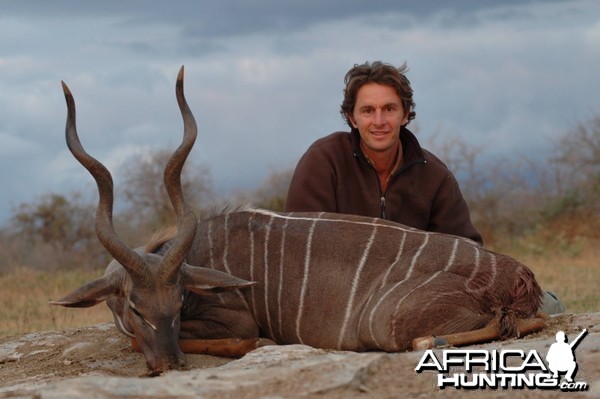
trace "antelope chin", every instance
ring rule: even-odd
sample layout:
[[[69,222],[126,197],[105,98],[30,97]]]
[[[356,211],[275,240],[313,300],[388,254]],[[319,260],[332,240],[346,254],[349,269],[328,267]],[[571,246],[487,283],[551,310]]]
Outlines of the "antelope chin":
[[[181,352],[168,356],[160,360],[156,359],[154,361],[150,360],[146,360],[147,372],[143,375],[149,377],[153,377],[158,376],[165,372],[172,370],[180,370],[186,367],[186,362],[185,355]]]
[[[154,377],[159,376],[166,370],[158,370],[160,369],[152,370],[148,369],[148,371],[142,374],[141,377]]]
[[[148,363],[147,366],[148,369],[146,373],[142,374],[142,376],[149,377],[154,377],[159,376],[165,372],[173,370],[182,370],[186,368],[186,366],[185,362],[181,363],[180,361],[180,363],[173,365],[169,365],[157,367],[151,367]]]

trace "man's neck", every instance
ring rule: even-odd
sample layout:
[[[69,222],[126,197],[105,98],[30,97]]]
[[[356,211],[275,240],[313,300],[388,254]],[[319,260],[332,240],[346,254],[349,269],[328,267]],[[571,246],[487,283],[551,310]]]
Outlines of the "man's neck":
[[[379,152],[370,151],[361,143],[361,148],[368,161],[375,169],[378,175],[382,192],[386,191],[389,180],[393,173],[397,171],[401,166],[403,162],[402,149],[402,145],[400,142],[395,151]]]

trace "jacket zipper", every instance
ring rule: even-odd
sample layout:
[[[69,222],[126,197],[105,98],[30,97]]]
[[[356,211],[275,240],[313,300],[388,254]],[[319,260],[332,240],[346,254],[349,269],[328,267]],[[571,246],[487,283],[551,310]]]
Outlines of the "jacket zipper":
[[[383,192],[382,189],[378,174],[375,168],[371,164],[367,162],[368,166],[373,170],[377,182],[378,192],[380,196],[380,218],[382,219],[386,219],[386,213],[385,206],[387,189],[386,187],[386,192]],[[389,188],[389,183],[388,186]]]
[[[389,178],[388,185],[385,192],[382,193],[381,184],[379,181],[379,177],[375,168],[370,165],[375,172],[378,184],[379,191],[380,195],[380,211],[381,219],[387,219],[386,206],[386,196],[392,181],[396,176],[402,173],[410,167],[416,164],[421,163],[425,164],[427,161],[423,159],[419,159],[411,162],[403,166],[398,170]]]
[[[386,219],[385,201],[386,201],[385,194],[381,196],[380,201],[381,217],[382,219]]]
[[[428,162],[424,159],[418,159],[411,162],[402,166],[394,175],[390,177],[390,181],[388,183],[388,187],[386,188],[386,192],[382,192],[381,185],[379,180],[379,176],[375,168],[370,163],[363,159],[364,162],[374,171],[377,183],[380,196],[380,215],[381,219],[387,219],[386,206],[386,195],[390,185],[392,179],[398,175],[402,173],[407,169],[415,164],[422,163],[424,164]],[[354,152],[353,154],[356,158],[361,159],[358,153]]]

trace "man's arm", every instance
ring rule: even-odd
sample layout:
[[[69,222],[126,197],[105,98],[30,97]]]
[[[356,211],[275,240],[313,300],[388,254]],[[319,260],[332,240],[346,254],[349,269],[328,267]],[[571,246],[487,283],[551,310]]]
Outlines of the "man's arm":
[[[285,208],[285,212],[337,212],[337,207],[335,197],[335,192],[336,180],[334,171],[331,163],[321,149],[316,146],[311,146],[299,161],[292,178],[288,192]]]
[[[469,238],[483,245],[483,238],[471,222],[470,213],[467,203],[464,199],[457,181],[450,171],[440,188],[436,196],[432,205],[432,211],[428,230],[440,232]]]

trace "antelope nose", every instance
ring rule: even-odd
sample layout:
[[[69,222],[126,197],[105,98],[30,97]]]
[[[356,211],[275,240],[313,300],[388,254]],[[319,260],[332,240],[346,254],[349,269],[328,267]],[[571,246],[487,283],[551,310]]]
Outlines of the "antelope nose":
[[[182,369],[186,364],[185,355],[180,351],[176,353],[169,354],[159,358],[155,358],[147,361],[148,376],[157,376],[169,370]]]
[[[154,365],[147,364],[148,368],[148,373],[147,375],[151,377],[158,376],[167,371],[180,369],[185,366],[185,362],[179,360],[176,362],[164,362],[160,364]]]
[[[161,375],[165,371],[169,370],[169,367],[165,367],[164,365],[152,365],[148,363],[147,365],[148,371],[146,375],[150,377],[153,377]]]

